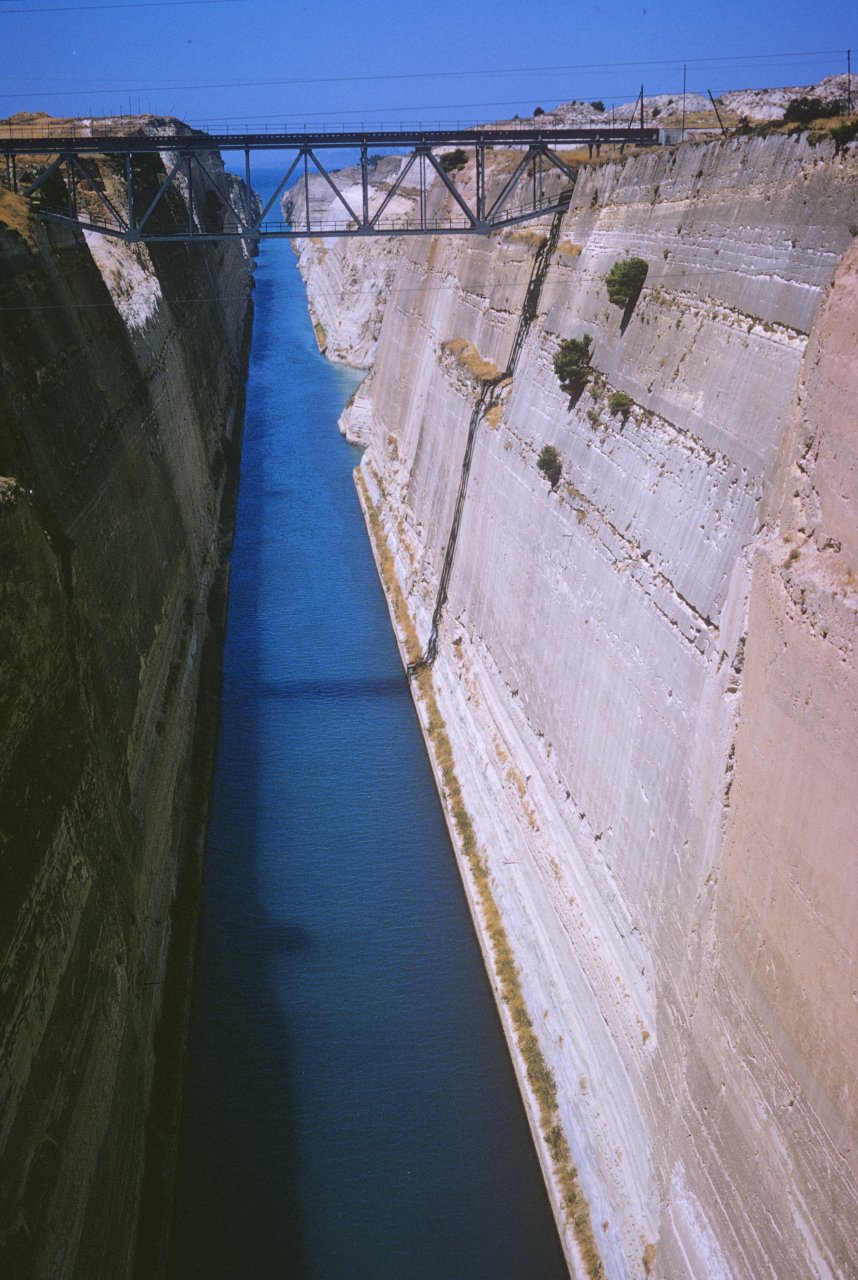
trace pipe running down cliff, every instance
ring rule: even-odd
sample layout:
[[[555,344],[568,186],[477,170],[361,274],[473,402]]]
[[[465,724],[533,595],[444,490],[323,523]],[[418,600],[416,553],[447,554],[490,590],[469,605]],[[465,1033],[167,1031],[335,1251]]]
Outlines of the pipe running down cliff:
[[[433,664],[437,655],[438,635],[448,591],[472,461],[477,428],[486,410],[491,408],[496,402],[491,393],[513,376],[528,331],[536,317],[543,286],[552,255],[556,249],[565,208],[553,215],[548,236],[536,250],[530,277],[507,363],[502,373],[482,382],[477,400],[471,414],[452,521],[444,555],[435,605],[425,653],[420,662],[409,664],[408,674],[413,675],[422,668]]]

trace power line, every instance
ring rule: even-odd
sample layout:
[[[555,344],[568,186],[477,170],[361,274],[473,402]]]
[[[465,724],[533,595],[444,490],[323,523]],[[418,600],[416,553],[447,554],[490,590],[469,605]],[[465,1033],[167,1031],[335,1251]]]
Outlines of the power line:
[[[71,12],[91,10],[109,10],[134,9],[154,7],[182,7],[191,5],[240,4],[252,3],[252,0],[129,0],[129,3],[109,3],[79,4],[60,6],[42,6],[35,8],[0,8],[0,14],[34,14]]]
[[[525,107],[531,106],[537,94],[525,99],[484,102],[452,103],[353,108],[331,108],[320,111],[273,113],[262,115],[234,115],[227,117],[205,117],[205,123],[210,125],[227,122],[268,121],[299,121],[322,118],[332,122],[342,117],[363,117],[382,113],[423,111],[427,113],[477,109]],[[587,101],[577,100],[574,105],[591,107],[591,100],[635,107],[638,90],[631,88],[624,93],[589,95]],[[688,95],[705,99],[709,108],[705,90],[696,90],[689,88]],[[542,113],[549,118],[557,113],[558,107],[546,107]],[[666,91],[658,93],[646,94],[647,98],[672,96]],[[675,101],[680,101],[682,94],[681,88],[672,92]],[[723,89],[717,93],[741,92],[745,90]],[[573,105],[568,100],[558,106]],[[429,114],[426,118],[430,120],[434,117]]]
[[[459,77],[464,78],[500,74],[524,74],[530,72],[548,72],[559,74],[574,70],[591,69],[589,64],[582,64],[578,67],[537,68],[520,68],[512,72],[486,71],[438,72],[405,74],[386,78],[405,79],[448,77]],[[213,87],[263,87],[267,85],[294,85],[341,82],[352,84],[356,81],[387,77],[362,77],[348,76],[336,78],[274,81],[241,81],[227,82]],[[758,61],[761,66],[769,65],[764,59],[787,58],[790,66],[797,66],[806,61],[812,65],[811,61],[824,57],[845,57],[846,49],[815,52],[798,52],[786,55],[745,55],[752,63]],[[83,93],[92,91],[126,93],[130,91],[118,82],[102,81],[79,91]],[[614,64],[600,64],[601,69],[625,69],[660,65],[653,63],[618,63]],[[65,77],[59,81],[55,78],[41,82],[45,87],[59,83],[78,83],[77,78]],[[31,84],[32,76],[22,80],[16,77],[4,76],[5,84]],[[215,0],[162,0],[162,3],[209,3]],[[204,85],[182,85],[160,86],[165,89],[178,89],[198,87],[206,88],[212,86]],[[714,66],[731,59],[714,57],[706,60]],[[35,89],[18,88],[20,93],[39,93],[44,90],[39,87]],[[665,61],[664,66],[681,66],[685,64],[681,59],[671,63]],[[223,2],[250,2],[250,0],[219,0]],[[151,91],[154,86],[138,92]],[[495,105],[490,103],[473,105]],[[596,68],[598,64],[592,64],[592,68]]]
[[[322,85],[344,83],[348,84],[464,78],[499,75],[564,73],[593,70],[643,69],[657,67],[680,67],[685,64],[714,67],[726,64],[736,67],[740,64],[764,66],[775,60],[787,59],[796,64],[799,59],[844,56],[845,49],[802,51],[774,54],[713,56],[700,58],[670,59],[634,62],[626,61],[460,71],[444,71],[292,78],[267,80],[245,80],[151,85],[132,88],[115,85],[107,88],[86,88],[42,93],[38,90],[30,91],[26,96],[65,97],[93,94],[119,93],[123,95],[180,91],[204,91],[243,88],[265,88]],[[251,0],[133,0],[141,6],[159,5],[222,3],[249,3]],[[4,93],[0,98],[20,98],[23,91],[14,94]],[[82,6],[83,7],[133,7],[132,5],[108,6]]]

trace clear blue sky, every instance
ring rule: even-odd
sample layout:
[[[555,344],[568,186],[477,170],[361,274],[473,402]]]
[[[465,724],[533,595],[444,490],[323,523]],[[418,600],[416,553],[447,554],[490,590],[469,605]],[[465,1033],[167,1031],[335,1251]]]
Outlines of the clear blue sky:
[[[648,93],[682,91],[682,61],[688,61],[688,88],[718,93],[730,88],[810,83],[845,66],[849,46],[858,69],[858,5],[852,0],[720,0],[564,0],[433,0],[376,0],[375,5],[264,0],[82,0],[0,0],[0,117],[21,110],[45,110],[57,115],[100,114],[144,110],[175,114],[194,123],[279,121],[283,124],[477,120],[524,113],[574,98],[618,103],[634,99],[642,81]]]

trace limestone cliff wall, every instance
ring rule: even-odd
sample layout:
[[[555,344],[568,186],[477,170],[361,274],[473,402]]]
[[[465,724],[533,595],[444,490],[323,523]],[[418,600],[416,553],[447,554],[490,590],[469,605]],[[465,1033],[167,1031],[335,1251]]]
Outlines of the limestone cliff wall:
[[[310,281],[308,297],[319,347],[330,359],[362,368],[369,367],[374,356],[383,316],[383,299],[393,285],[401,256],[401,242],[386,237],[364,242],[359,256],[338,249],[336,241],[315,238],[292,241],[303,276]],[[328,219],[345,221],[346,212],[338,201],[332,202],[331,187],[319,174],[311,174],[288,192],[283,202],[284,213],[297,224],[304,213],[316,225]],[[372,165],[370,215],[374,214],[406,162],[402,157],[379,157]],[[338,173],[339,187],[352,208],[359,208],[363,199],[359,166]],[[416,204],[416,189],[406,185],[391,200],[388,209],[390,217],[408,217]]]
[[[233,488],[251,314],[249,261],[236,245],[134,246],[38,224],[23,198],[0,196],[0,686],[0,1166],[0,1271],[6,1276],[116,1278],[131,1275],[148,1153],[152,1176],[146,1195],[158,1217],[175,1121],[177,1067],[192,955],[206,797],[217,700],[218,636],[224,601],[225,499]],[[139,1274],[156,1275],[157,1241]],[[121,177],[105,163],[101,175],[108,188]],[[209,166],[217,181],[228,181],[215,157]]]
[[[836,271],[858,224],[858,156],[799,138],[771,137],[668,149],[580,171],[518,360],[508,367],[539,237],[530,228],[472,241],[410,240],[398,246],[398,268],[385,294],[376,358],[342,425],[369,445],[361,466],[414,626],[427,642],[474,403],[483,382],[497,378],[479,421],[432,679],[466,803],[540,1044],[557,1085],[560,1118],[573,1154],[608,1277],[844,1277],[858,1273],[855,1080],[858,907],[854,801],[856,706],[854,255]],[[592,335],[594,378],[574,405],[560,390],[551,363],[561,338]],[[609,303],[603,279],[616,260],[632,253],[650,264],[645,288],[630,318]],[[338,280],[361,278],[361,247],[340,242],[305,268],[311,287],[335,294]],[[535,464],[547,442],[563,455],[563,478],[552,490]],[[609,409],[613,391],[632,398],[627,417]]]

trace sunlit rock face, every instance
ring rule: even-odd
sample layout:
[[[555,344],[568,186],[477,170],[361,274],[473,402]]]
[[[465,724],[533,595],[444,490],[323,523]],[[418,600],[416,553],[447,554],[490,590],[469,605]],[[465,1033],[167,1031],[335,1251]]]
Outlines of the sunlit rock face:
[[[11,1277],[124,1277],[132,1272],[146,1157],[155,1170],[151,1203],[160,1214],[160,1176],[169,1174],[183,1021],[189,980],[209,768],[217,706],[218,639],[225,591],[224,553],[240,428],[251,307],[249,260],[238,246],[133,246],[36,224],[24,200],[5,194],[0,202],[0,503],[0,877],[0,1225],[0,1274]],[[105,163],[101,177],[107,187],[122,178]],[[214,181],[228,182],[217,159],[210,160]]]
[[[371,366],[342,428],[368,445],[362,464],[419,637],[427,640],[460,477],[468,425],[487,366],[504,373],[478,426],[433,676],[466,800],[519,967],[532,1021],[557,1083],[562,1114],[608,1277],[843,1277],[858,1273],[856,1178],[858,855],[856,616],[856,254],[850,248],[858,218],[858,155],[801,136],[693,144],[580,171],[519,357],[509,360],[538,243],[548,224],[472,239],[320,244],[301,253],[312,306],[339,358]],[[561,338],[592,336],[592,379],[573,404],[552,369]],[[648,262],[644,288],[630,315],[609,303],[604,276],[626,255]],[[545,443],[562,454],[562,477],[553,489],[535,464]],[[375,306],[358,321],[342,299],[375,290]]]

